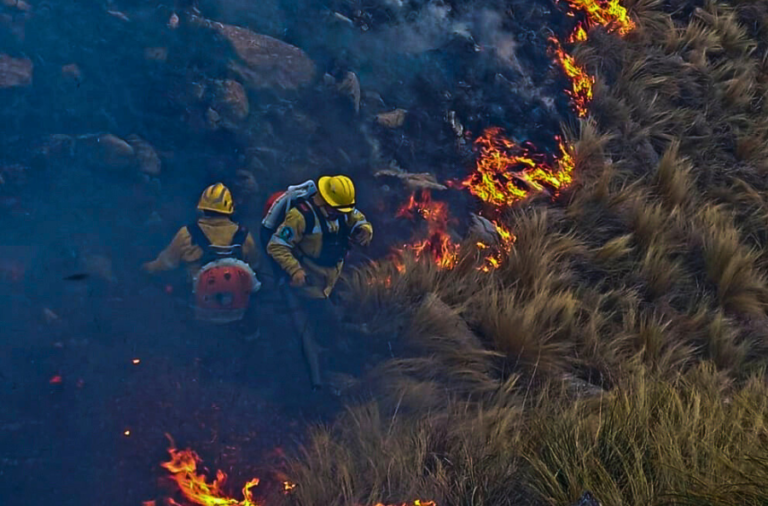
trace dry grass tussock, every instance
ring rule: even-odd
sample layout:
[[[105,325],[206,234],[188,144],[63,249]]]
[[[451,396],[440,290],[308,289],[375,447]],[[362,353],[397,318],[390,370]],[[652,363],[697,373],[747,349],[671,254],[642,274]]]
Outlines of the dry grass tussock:
[[[620,40],[603,30],[595,31],[575,55],[597,78],[592,116],[566,135],[574,149],[577,181],[554,202],[537,199],[503,217],[518,239],[502,267],[489,274],[481,272],[472,239],[466,240],[459,265],[449,272],[406,257],[404,274],[387,261],[355,270],[346,278],[344,294],[353,315],[370,324],[370,340],[390,343],[397,358],[377,364],[369,379],[377,402],[353,409],[332,428],[319,429],[293,465],[297,503],[308,506],[429,498],[443,505],[569,504],[588,488],[606,505],[692,504],[733,506],[767,504],[768,473],[766,364],[768,341],[768,6],[760,0],[702,1],[631,0],[626,3],[639,28]]]
[[[299,485],[290,501],[301,506],[394,503],[404,497],[432,499],[443,505],[510,506],[524,504],[570,504],[588,489],[605,504],[635,506],[688,504],[709,505],[763,505],[768,498],[764,485],[768,466],[766,439],[768,428],[768,390],[763,379],[755,376],[736,387],[710,364],[701,365],[671,380],[660,381],[642,367],[626,377],[610,392],[600,397],[574,401],[554,383],[527,397],[522,389],[480,406],[455,401],[438,411],[425,412],[417,417],[382,411],[376,402],[352,408],[331,427],[318,427],[300,457],[292,461],[289,474]]]

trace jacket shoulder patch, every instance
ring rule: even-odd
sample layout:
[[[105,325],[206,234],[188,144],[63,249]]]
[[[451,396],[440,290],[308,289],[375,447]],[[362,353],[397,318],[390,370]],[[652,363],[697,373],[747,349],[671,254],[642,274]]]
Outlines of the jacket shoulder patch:
[[[292,228],[288,226],[283,226],[278,233],[278,237],[287,242],[291,240],[294,236],[294,232]]]

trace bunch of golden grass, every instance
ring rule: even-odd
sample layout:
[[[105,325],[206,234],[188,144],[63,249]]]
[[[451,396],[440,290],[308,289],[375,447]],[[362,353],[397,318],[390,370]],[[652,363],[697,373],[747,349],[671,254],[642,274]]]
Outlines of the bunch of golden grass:
[[[603,503],[612,505],[719,504],[731,506],[764,504],[768,497],[765,464],[768,454],[766,442],[768,414],[768,388],[761,378],[755,377],[739,388],[733,389],[726,378],[709,365],[705,364],[672,381],[660,381],[640,368],[600,401],[577,402],[570,405],[555,405],[535,415],[524,438],[529,444],[525,451],[525,460],[530,466],[525,481],[532,491],[547,504],[567,504],[577,498],[584,489],[592,491]]]
[[[733,0],[732,5],[708,0],[685,21],[666,11],[662,0],[630,0],[626,3],[639,27],[621,41],[598,29],[576,55],[597,77],[592,119],[581,122],[579,134],[566,134],[575,149],[575,184],[560,197],[561,209],[542,210],[538,201],[503,218],[518,239],[500,270],[481,274],[471,239],[462,246],[462,261],[451,271],[406,256],[404,274],[386,262],[354,271],[346,282],[347,301],[384,336],[399,339],[405,354],[374,369],[383,393],[377,404],[355,409],[330,430],[319,430],[291,469],[299,486],[295,501],[304,506],[432,499],[443,505],[569,504],[589,488],[605,505],[706,504],[726,506],[766,504],[768,485],[767,407],[765,379],[767,279],[768,193],[768,114],[768,7],[753,0]],[[599,400],[575,401],[553,386],[574,375],[613,389]]]
[[[519,504],[521,482],[510,479],[517,474],[518,427],[521,419],[521,409],[508,406],[483,410],[472,409],[461,403],[451,405],[439,413],[426,413],[419,417],[385,414],[374,404],[352,408],[333,427],[316,429],[298,458],[289,462],[288,476],[298,485],[291,497],[290,503],[305,506],[349,506],[365,504],[399,504],[416,500],[435,501],[441,506],[458,505],[504,505]]]
[[[768,498],[768,444],[768,386],[756,376],[736,388],[710,364],[704,364],[684,374],[664,381],[643,367],[636,367],[607,395],[574,401],[561,386],[553,383],[536,394],[523,395],[506,392],[481,404],[454,402],[438,412],[384,415],[375,403],[352,409],[331,428],[318,428],[297,458],[289,462],[289,477],[298,484],[290,503],[304,506],[397,503],[419,499],[436,501],[442,505],[510,506],[521,504],[570,505],[587,489],[606,505],[718,504],[723,506],[762,505]]]

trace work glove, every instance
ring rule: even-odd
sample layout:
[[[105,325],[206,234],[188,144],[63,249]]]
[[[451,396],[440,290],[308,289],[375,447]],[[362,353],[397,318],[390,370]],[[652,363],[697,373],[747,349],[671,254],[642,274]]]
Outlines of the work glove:
[[[356,234],[356,240],[359,245],[363,247],[367,247],[371,243],[373,235],[372,230],[366,227],[361,227]]]
[[[306,283],[306,274],[304,270],[298,270],[292,277],[291,282],[291,286],[296,287],[303,287]]]

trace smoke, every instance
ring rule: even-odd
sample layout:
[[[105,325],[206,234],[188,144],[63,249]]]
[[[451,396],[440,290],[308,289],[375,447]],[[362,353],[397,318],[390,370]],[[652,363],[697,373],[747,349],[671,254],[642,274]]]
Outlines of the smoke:
[[[436,49],[442,46],[455,34],[463,31],[463,27],[452,19],[450,6],[437,3],[430,3],[420,11],[415,19],[388,28],[379,33],[371,33],[372,38],[379,44],[383,44],[385,48],[396,53],[404,53],[417,54]]]

